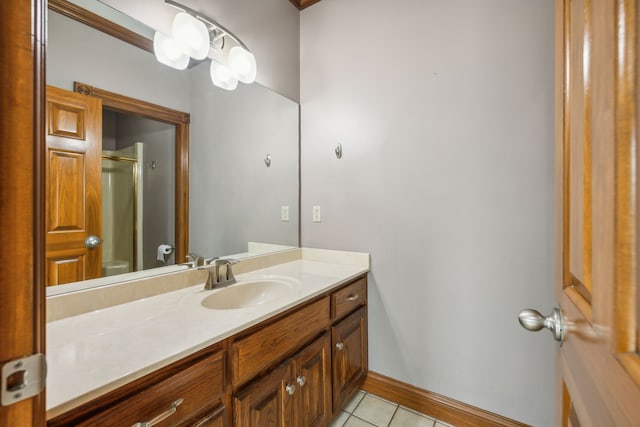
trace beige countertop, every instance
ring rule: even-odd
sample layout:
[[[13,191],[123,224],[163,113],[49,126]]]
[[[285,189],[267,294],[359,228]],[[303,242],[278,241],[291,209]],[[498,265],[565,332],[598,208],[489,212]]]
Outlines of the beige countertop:
[[[47,419],[52,418],[94,398],[224,339],[295,306],[368,271],[369,267],[368,254],[305,249],[299,249],[300,259],[236,275],[239,282],[254,280],[280,280],[289,284],[292,290],[275,299],[247,308],[217,310],[204,307],[200,302],[206,297],[222,290],[204,291],[203,283],[47,322]]]

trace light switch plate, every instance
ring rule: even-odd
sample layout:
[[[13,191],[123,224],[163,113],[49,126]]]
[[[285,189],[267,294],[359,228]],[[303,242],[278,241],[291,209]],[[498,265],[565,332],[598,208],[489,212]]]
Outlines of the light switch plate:
[[[321,209],[320,206],[313,206],[313,222],[318,222],[318,223],[322,221],[321,213]]]
[[[281,220],[284,221],[289,221],[289,206],[281,206]]]

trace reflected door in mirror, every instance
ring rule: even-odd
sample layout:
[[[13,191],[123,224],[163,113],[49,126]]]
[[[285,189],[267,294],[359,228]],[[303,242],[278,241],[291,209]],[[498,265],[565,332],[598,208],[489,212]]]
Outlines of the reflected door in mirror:
[[[47,129],[46,142],[47,149],[45,165],[46,253],[46,285],[50,286],[98,277],[101,275],[101,247],[98,241],[90,236],[101,237],[101,103],[99,99],[82,95],[52,87],[47,87],[46,125]]]

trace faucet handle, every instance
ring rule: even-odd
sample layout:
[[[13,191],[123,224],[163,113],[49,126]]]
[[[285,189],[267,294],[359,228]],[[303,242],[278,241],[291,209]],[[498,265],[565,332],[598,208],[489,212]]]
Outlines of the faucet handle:
[[[203,265],[208,265],[213,264],[217,259],[218,261],[219,257],[213,257],[211,258],[205,258],[203,261]]]
[[[197,267],[202,264],[201,263],[203,258],[194,253],[190,253],[186,255],[187,262],[185,263],[189,265],[193,268]]]

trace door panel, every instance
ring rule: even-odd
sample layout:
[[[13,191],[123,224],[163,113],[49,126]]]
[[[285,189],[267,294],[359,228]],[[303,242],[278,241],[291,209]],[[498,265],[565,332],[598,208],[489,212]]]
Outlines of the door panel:
[[[46,202],[45,206],[46,248],[46,282],[48,286],[72,282],[101,276],[101,248],[86,249],[84,240],[91,235],[101,236],[101,100],[52,87],[47,87],[47,151],[45,173]]]
[[[565,341],[557,355],[556,426],[625,426],[640,425],[640,382],[638,356],[638,308],[637,283],[638,246],[637,183],[636,127],[638,122],[638,54],[637,31],[639,18],[636,1],[598,2],[594,0],[556,0],[556,251],[558,258],[556,281],[556,296],[563,310],[568,326]]]
[[[61,152],[63,151],[49,150],[49,173],[48,192],[49,196],[48,223],[50,232],[71,231],[82,231],[85,223],[83,202],[84,186],[84,154]],[[51,235],[52,239],[60,235]]]
[[[290,362],[276,369],[244,390],[233,398],[233,425],[240,427],[282,427],[295,425],[294,419],[295,413],[295,398],[286,392],[286,387],[293,382],[293,367]]]
[[[56,251],[56,255],[51,255],[47,260],[47,284],[55,285],[73,282],[78,277],[82,275],[85,270],[85,261],[84,250],[73,250]]]
[[[331,355],[330,351],[331,345],[330,335],[326,333],[304,349],[296,358],[296,370],[298,374],[296,381],[299,388],[300,407],[298,411],[299,425],[309,427],[321,426],[326,425],[331,418]]]
[[[368,369],[367,341],[366,308],[365,306],[347,317],[332,328],[333,368],[332,376],[333,382],[333,410],[338,411],[347,400],[356,392]]]

